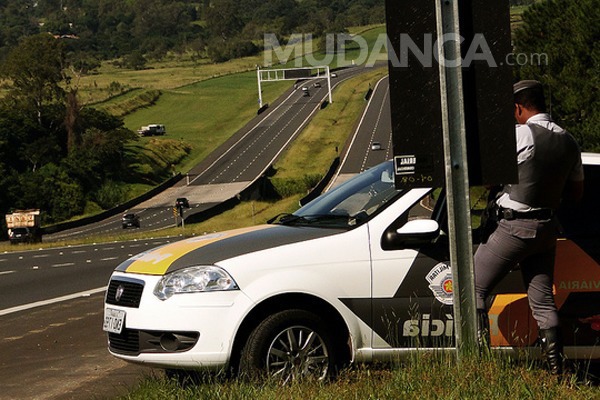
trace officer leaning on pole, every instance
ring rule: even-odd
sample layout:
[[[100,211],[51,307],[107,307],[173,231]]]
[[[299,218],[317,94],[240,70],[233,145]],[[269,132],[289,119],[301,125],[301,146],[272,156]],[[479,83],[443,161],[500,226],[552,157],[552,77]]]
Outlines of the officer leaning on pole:
[[[561,375],[563,360],[560,323],[553,295],[553,280],[555,255],[559,226],[555,213],[561,202],[578,202],[583,194],[583,170],[580,150],[574,138],[562,128],[553,122],[546,109],[542,86],[539,81],[525,80],[514,84],[513,88],[515,108],[517,156],[519,184],[505,185],[492,203],[495,207],[489,212],[497,217],[497,226],[486,242],[479,246],[474,257],[476,298],[478,314],[480,340],[489,344],[489,321],[487,313],[486,298],[495,285],[512,269],[518,265],[521,271],[533,317],[537,322],[543,352],[551,372]]]

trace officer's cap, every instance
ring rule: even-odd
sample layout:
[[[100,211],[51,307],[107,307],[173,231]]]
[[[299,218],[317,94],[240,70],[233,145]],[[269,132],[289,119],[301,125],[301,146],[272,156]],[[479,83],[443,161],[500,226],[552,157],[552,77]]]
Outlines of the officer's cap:
[[[513,94],[516,94],[521,91],[527,89],[542,88],[542,86],[540,82],[536,80],[523,80],[518,82],[513,85]]]

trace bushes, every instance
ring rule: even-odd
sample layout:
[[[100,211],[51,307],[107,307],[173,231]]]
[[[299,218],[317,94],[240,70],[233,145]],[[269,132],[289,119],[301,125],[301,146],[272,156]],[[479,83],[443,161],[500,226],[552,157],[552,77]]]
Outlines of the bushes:
[[[122,100],[116,99],[105,105],[101,106],[101,108],[112,115],[118,117],[122,117],[139,109],[154,105],[159,98],[161,93],[159,90],[154,89],[138,90],[134,95]]]
[[[130,179],[135,181],[153,185],[161,182],[166,178],[170,177],[174,172],[173,166],[178,164],[188,155],[192,148],[190,144],[179,140],[160,138],[153,138],[141,146],[138,143],[134,148],[130,146],[127,153],[127,162],[129,170]]]
[[[124,186],[114,181],[109,180],[104,183],[96,192],[94,196],[95,202],[97,204],[103,209],[108,209],[112,208],[121,203],[125,200],[125,193]]]
[[[305,194],[314,188],[324,176],[320,174],[305,174],[299,178],[271,178],[271,181],[277,193],[284,198],[299,194]]]

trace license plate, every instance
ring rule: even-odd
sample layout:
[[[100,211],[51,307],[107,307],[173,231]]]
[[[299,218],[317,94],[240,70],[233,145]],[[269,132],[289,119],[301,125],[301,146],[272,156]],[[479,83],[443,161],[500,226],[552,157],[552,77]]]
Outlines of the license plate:
[[[104,317],[103,330],[109,332],[119,334],[121,333],[124,326],[126,312],[122,310],[107,308],[105,310]]]

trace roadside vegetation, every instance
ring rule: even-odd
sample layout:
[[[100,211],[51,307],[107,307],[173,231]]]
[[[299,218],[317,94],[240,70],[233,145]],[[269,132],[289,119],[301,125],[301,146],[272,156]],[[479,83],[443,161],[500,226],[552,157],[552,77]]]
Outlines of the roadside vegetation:
[[[573,375],[566,375],[562,378],[553,377],[534,363],[518,363],[505,359],[496,358],[484,359],[465,359],[458,363],[452,358],[441,355],[430,356],[422,354],[416,356],[405,362],[398,361],[387,367],[379,365],[359,366],[343,371],[337,379],[329,382],[295,382],[285,387],[275,382],[250,382],[242,380],[227,380],[218,376],[204,375],[196,384],[182,385],[158,372],[152,373],[141,382],[136,389],[124,396],[119,397],[120,400],[212,399],[217,400],[228,399],[269,400],[279,399],[294,400],[313,399],[317,400],[362,399],[396,400],[400,399],[431,400],[437,399],[452,400],[484,399],[489,400],[521,399],[584,400],[598,399],[600,390]]]

